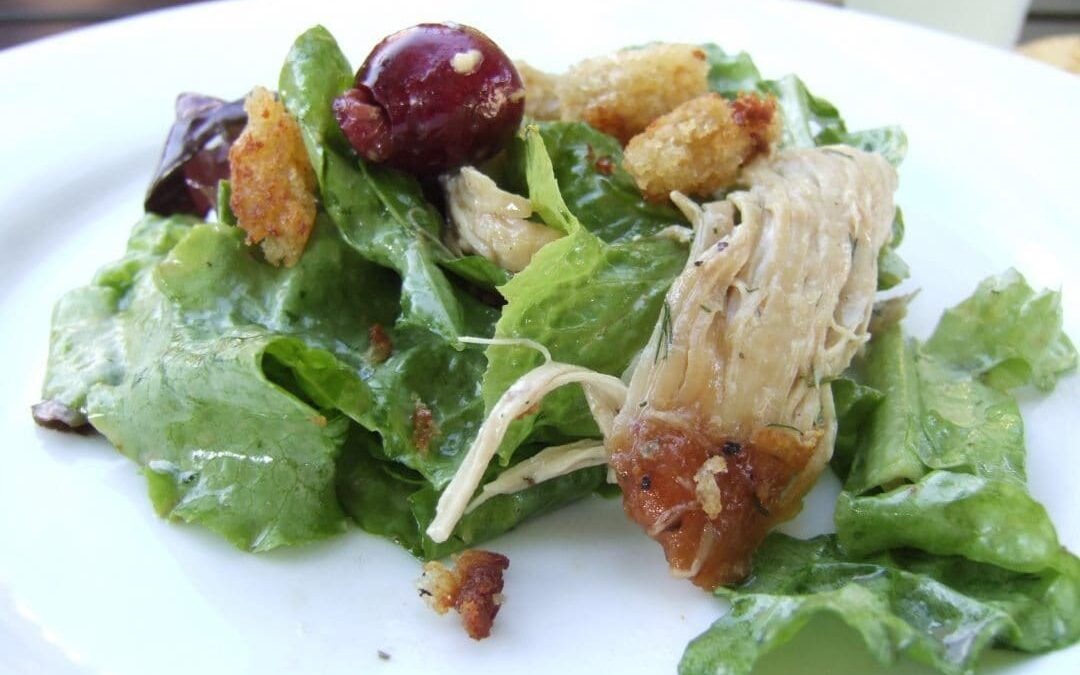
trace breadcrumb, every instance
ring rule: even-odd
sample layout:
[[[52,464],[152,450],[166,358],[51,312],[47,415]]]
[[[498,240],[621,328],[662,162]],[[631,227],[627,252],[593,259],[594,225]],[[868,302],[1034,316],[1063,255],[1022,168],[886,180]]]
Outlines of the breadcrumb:
[[[614,54],[582,61],[557,80],[555,88],[559,100],[561,119],[565,121],[584,121],[596,128],[617,138],[624,144],[647,127],[653,120],[671,111],[681,104],[705,93],[708,88],[708,66],[705,53],[698,46],[683,44],[657,44],[641,48],[625,49]]]
[[[249,94],[244,105],[248,118],[247,125],[229,152],[231,191],[230,206],[237,218],[238,226],[247,232],[247,244],[261,243],[266,259],[273,264],[290,267],[296,264],[302,254],[316,217],[316,178],[307,156],[298,124],[272,93],[259,86]]]
[[[438,434],[438,426],[435,420],[432,410],[425,405],[422,401],[417,400],[415,404],[412,416],[413,432],[413,442],[422,455],[426,455],[434,436]]]
[[[526,97],[525,102],[525,116],[537,120],[558,120],[560,116],[560,104],[556,89],[558,76],[537,69],[525,62],[520,60],[515,62],[515,66],[524,85]]]
[[[456,569],[449,569],[437,561],[431,561],[425,564],[417,586],[426,603],[439,614],[444,614],[450,609],[455,609],[461,616],[466,632],[476,641],[489,636],[495,618],[502,604],[503,573],[509,566],[509,560],[501,554],[479,549],[468,549],[455,558]]]
[[[736,100],[729,102],[718,94],[710,93],[687,102],[651,123],[645,131],[631,139],[624,152],[624,167],[632,176],[647,199],[655,201],[664,200],[673,191],[708,197],[719,189],[733,184],[741,167],[760,155],[767,155],[781,134],[781,118],[776,113],[776,101],[774,97],[762,98],[754,94],[740,94]]]

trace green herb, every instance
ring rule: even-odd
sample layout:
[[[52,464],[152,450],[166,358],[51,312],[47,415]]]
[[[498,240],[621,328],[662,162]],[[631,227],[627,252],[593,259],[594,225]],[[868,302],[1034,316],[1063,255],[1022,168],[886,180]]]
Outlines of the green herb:
[[[654,364],[668,357],[670,347],[672,340],[672,326],[670,308],[665,300],[662,306],[660,325],[660,333],[653,360]]]

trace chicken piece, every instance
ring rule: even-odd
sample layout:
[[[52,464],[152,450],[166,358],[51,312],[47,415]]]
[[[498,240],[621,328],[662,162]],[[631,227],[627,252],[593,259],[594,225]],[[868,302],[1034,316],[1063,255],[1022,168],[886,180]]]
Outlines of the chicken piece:
[[[763,98],[753,94],[742,94],[731,102],[712,92],[684,103],[669,113],[656,119],[641,133],[633,137],[625,148],[624,167],[632,176],[647,199],[654,201],[666,200],[671,192],[676,191],[706,197],[734,183],[741,168],[757,157],[769,154],[781,133],[781,120],[774,97]]]
[[[260,243],[266,259],[274,265],[294,266],[300,258],[313,227],[316,215],[316,177],[308,159],[299,126],[282,104],[266,89],[257,86],[244,101],[248,122],[229,152],[230,177],[232,190],[230,206],[238,221],[238,226],[247,233],[247,244]]]
[[[523,61],[516,61],[515,66],[523,82],[525,89],[525,116],[537,120],[558,120],[560,116],[560,102],[556,92],[558,77],[535,68]]]
[[[525,268],[535,253],[546,244],[562,236],[561,232],[526,219],[532,215],[532,207],[529,199],[500,190],[493,180],[474,168],[465,166],[458,173],[442,177],[451,221],[456,230],[457,243],[462,252],[479,254],[505,269],[516,273]]]
[[[503,600],[503,573],[509,566],[509,560],[501,554],[477,549],[468,549],[457,555],[453,571],[435,560],[424,564],[423,574],[417,584],[421,596],[438,614],[444,614],[451,609],[458,611],[466,631],[473,639],[478,640],[488,637]]]
[[[774,525],[793,516],[831,454],[836,428],[829,380],[839,375],[866,339],[876,288],[878,253],[891,234],[896,173],[880,156],[842,146],[782,152],[771,162],[754,164],[742,177],[752,187],[701,207],[676,192],[674,198],[696,227],[688,265],[670,289],[660,321],[633,372],[626,399],[606,441],[610,465],[622,489],[626,513],[662,544],[673,573],[708,589],[739,580],[749,572],[751,554]]]
[[[583,60],[555,81],[555,89],[560,105],[560,116],[563,121],[584,121],[596,128],[617,138],[624,144],[647,127],[656,118],[667,113],[683,103],[707,92],[708,65],[705,54],[698,46],[683,44],[656,44],[640,48],[622,50],[612,55]]]

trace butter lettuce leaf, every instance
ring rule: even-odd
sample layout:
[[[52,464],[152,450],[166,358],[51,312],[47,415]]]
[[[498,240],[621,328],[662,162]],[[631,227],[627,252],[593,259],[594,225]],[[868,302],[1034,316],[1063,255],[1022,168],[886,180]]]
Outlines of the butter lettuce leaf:
[[[880,329],[875,335],[861,369],[865,384],[882,392],[885,398],[874,411],[866,433],[860,435],[845,489],[854,494],[863,494],[878,488],[888,489],[901,483],[917,481],[931,470],[940,469],[963,472],[1021,484],[1025,481],[1023,427],[1018,405],[1013,397],[985,384],[969,372],[952,368],[916,342],[905,337],[898,323]]]
[[[583,229],[543,247],[527,268],[499,290],[507,300],[495,329],[496,338],[531,338],[546,346],[554,359],[619,376],[648,340],[660,312],[667,289],[685,262],[686,247],[670,240],[650,238],[610,246]],[[558,389],[547,396],[536,412],[512,423],[503,446],[504,457],[534,431],[553,441],[562,438],[599,436],[579,386]],[[488,368],[484,376],[483,393],[488,410],[518,378],[542,363],[542,356],[530,348],[510,345],[495,345],[487,348]]]
[[[950,470],[1023,485],[1025,480],[1023,426],[1017,401],[1005,389],[1031,384],[1048,391],[1060,375],[1076,368],[1076,350],[1061,329],[1060,294],[1047,291],[1036,294],[1019,273],[1011,270],[982,282],[972,296],[946,312],[925,345],[905,337],[898,321],[879,321],[865,358],[856,365],[862,384],[882,392],[885,398],[872,414],[867,432],[860,435],[844,488],[855,495],[894,487],[901,483],[916,481],[932,470]]]

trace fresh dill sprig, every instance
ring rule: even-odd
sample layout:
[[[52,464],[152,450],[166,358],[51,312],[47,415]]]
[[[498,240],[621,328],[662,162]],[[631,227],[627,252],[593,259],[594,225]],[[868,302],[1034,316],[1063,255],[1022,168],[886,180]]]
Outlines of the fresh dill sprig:
[[[667,358],[672,340],[672,324],[670,307],[665,300],[662,308],[661,315],[661,321],[659,341],[654,356],[654,365],[660,360]],[[661,357],[661,349],[664,351]]]

